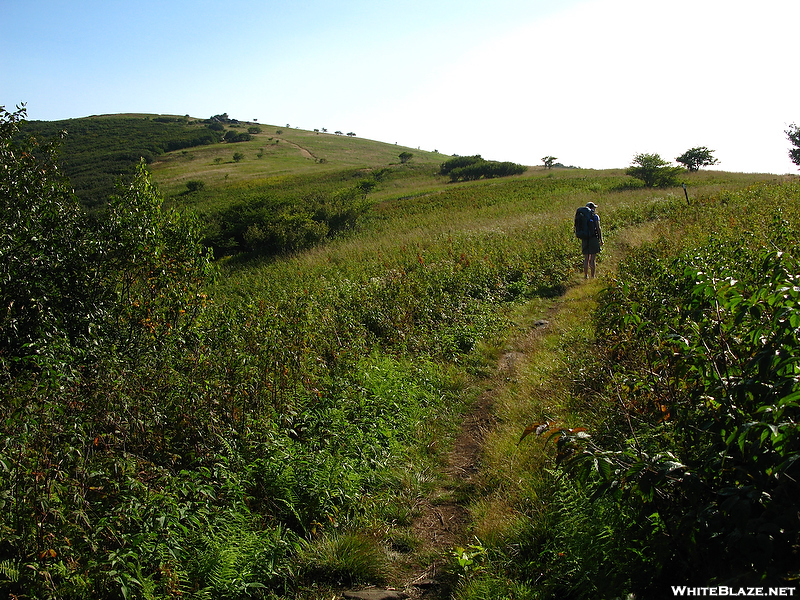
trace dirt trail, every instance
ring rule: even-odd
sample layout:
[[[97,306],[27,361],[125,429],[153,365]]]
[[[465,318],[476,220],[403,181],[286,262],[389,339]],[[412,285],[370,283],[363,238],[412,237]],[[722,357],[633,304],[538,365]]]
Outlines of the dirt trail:
[[[493,409],[494,399],[501,393],[506,382],[514,379],[518,364],[534,350],[536,341],[549,327],[550,319],[558,309],[557,302],[550,310],[547,318],[535,321],[522,336],[515,340],[498,361],[497,368],[485,391],[478,397],[463,420],[460,431],[448,456],[445,471],[446,481],[420,504],[421,513],[413,522],[412,529],[416,538],[421,539],[424,550],[438,556],[427,567],[408,576],[403,584],[406,597],[436,600],[447,598],[440,576],[442,568],[448,560],[447,553],[459,545],[465,547],[470,543],[470,517],[467,504],[474,499],[471,494],[453,494],[454,490],[470,488],[479,475],[485,437],[496,425]]]
[[[289,141],[284,138],[277,138],[282,142],[299,150],[300,154],[304,157],[316,160],[316,156],[314,156],[311,152],[299,145],[293,142]]]
[[[368,597],[372,600],[391,600],[397,598],[429,600],[449,600],[449,594],[441,570],[450,560],[449,553],[457,546],[467,547],[471,542],[469,504],[477,499],[471,484],[480,484],[482,454],[487,434],[497,425],[494,413],[495,400],[502,397],[511,381],[516,380],[518,369],[532,361],[542,338],[561,328],[560,322],[568,317],[588,290],[577,287],[586,285],[595,286],[596,282],[584,282],[582,273],[576,273],[573,288],[552,301],[543,318],[533,322],[506,342],[505,351],[499,359],[494,374],[484,385],[485,390],[477,399],[464,417],[459,434],[447,457],[443,483],[420,503],[420,513],[411,526],[414,536],[423,542],[415,554],[435,557],[423,567],[406,570],[404,576],[383,597],[381,590],[374,590],[377,595]],[[604,255],[600,273],[614,272],[619,261],[629,248],[650,237],[652,225],[646,224],[619,233],[615,240],[615,250]]]

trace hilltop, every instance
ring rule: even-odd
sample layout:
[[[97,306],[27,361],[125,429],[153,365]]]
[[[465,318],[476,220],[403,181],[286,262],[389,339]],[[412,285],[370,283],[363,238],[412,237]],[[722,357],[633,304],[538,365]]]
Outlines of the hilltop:
[[[412,153],[414,165],[439,165],[444,155],[341,134],[303,130],[236,120],[220,115],[206,119],[188,116],[145,114],[115,114],[54,121],[27,121],[21,131],[43,140],[53,138],[65,131],[59,160],[63,172],[70,180],[79,199],[90,209],[100,207],[115,190],[115,182],[120,176],[131,177],[140,158],[151,166],[155,179],[167,196],[184,191],[186,182],[199,179],[209,188],[222,187],[246,180],[268,181],[288,174],[310,176],[351,169],[375,169],[400,163],[399,155],[404,152]]]

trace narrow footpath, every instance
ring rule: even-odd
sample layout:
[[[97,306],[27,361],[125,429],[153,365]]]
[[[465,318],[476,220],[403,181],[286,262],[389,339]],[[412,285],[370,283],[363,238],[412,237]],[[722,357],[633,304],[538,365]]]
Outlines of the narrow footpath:
[[[453,445],[448,453],[441,483],[419,503],[419,514],[411,525],[413,536],[422,542],[415,555],[435,557],[422,568],[407,570],[391,587],[350,590],[343,593],[341,598],[365,600],[447,600],[451,595],[443,569],[451,560],[451,552],[458,546],[465,547],[474,542],[470,509],[470,505],[480,498],[480,487],[483,452],[486,439],[498,425],[494,404],[518,378],[520,366],[535,360],[539,345],[551,332],[558,335],[555,325],[565,311],[577,310],[576,303],[583,303],[587,294],[585,287],[597,288],[594,284],[574,286],[562,296],[550,300],[541,310],[539,315],[517,324],[515,334],[508,339],[498,361],[493,375],[482,383],[483,391],[474,402],[465,416]]]
[[[343,593],[342,598],[365,600],[449,600],[451,591],[443,568],[452,561],[451,554],[456,546],[466,547],[475,541],[473,517],[469,509],[482,500],[481,483],[485,474],[484,453],[487,441],[498,434],[498,428],[512,427],[511,434],[516,440],[526,425],[513,430],[518,424],[504,422],[509,415],[504,415],[520,393],[529,394],[530,390],[525,384],[526,378],[538,378],[536,393],[541,397],[533,402],[548,409],[555,403],[555,397],[564,392],[556,380],[561,375],[559,367],[565,359],[562,344],[588,324],[587,315],[594,310],[598,293],[604,284],[604,278],[615,271],[619,261],[626,251],[651,236],[651,225],[646,224],[618,232],[611,253],[607,252],[598,268],[599,278],[585,282],[582,273],[576,273],[573,283],[561,296],[541,301],[532,301],[529,308],[515,320],[515,329],[506,340],[492,376],[482,383],[483,390],[464,418],[458,435],[447,456],[441,484],[419,503],[419,513],[412,525],[413,536],[421,541],[421,547],[415,550],[415,555],[432,557],[421,567],[405,570],[392,587],[351,590]]]

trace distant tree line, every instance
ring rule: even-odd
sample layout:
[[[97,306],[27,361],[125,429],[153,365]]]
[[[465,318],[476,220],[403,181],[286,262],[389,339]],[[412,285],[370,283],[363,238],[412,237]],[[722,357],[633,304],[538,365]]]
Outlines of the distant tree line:
[[[523,165],[510,162],[501,162],[485,160],[479,155],[472,156],[457,156],[442,163],[439,173],[450,177],[451,182],[462,181],[471,181],[483,178],[495,178],[521,174],[528,168]]]

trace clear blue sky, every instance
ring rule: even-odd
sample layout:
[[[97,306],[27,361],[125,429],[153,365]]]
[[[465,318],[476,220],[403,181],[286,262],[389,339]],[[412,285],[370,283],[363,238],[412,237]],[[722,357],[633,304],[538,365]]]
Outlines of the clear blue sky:
[[[53,120],[111,113],[142,112],[207,117],[224,111],[234,118],[284,126],[351,131],[362,137],[450,154],[481,154],[486,158],[535,165],[550,154],[564,163],[589,168],[627,167],[636,153],[657,153],[670,161],[694,145],[714,149],[720,169],[749,172],[798,173],[788,157],[789,143],[783,130],[800,120],[800,87],[795,48],[800,9],[798,0],[534,0],[160,0],[116,1],[0,0],[0,104],[9,109],[25,101],[30,119]]]

